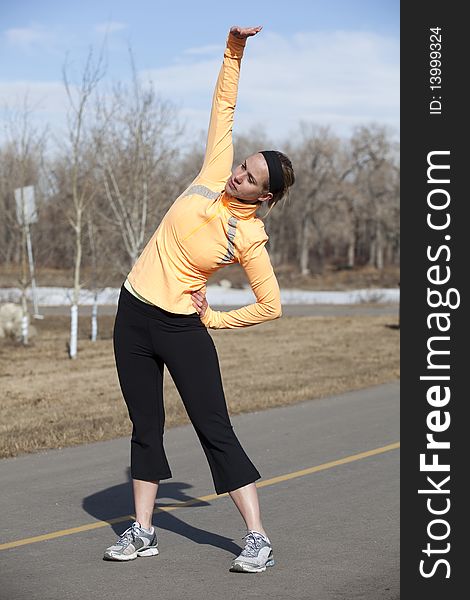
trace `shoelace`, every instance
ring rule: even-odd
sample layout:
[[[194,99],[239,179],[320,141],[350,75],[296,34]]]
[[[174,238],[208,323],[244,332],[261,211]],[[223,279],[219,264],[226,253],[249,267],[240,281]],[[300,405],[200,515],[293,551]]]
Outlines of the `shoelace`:
[[[137,535],[137,531],[139,528],[134,523],[133,525],[123,532],[116,543],[116,545],[120,545],[125,546],[129,542],[134,542]]]
[[[258,551],[261,547],[263,543],[263,538],[259,535],[254,534],[253,532],[249,532],[241,539],[246,539],[246,544],[244,549],[241,554],[246,556],[255,557],[258,555]]]

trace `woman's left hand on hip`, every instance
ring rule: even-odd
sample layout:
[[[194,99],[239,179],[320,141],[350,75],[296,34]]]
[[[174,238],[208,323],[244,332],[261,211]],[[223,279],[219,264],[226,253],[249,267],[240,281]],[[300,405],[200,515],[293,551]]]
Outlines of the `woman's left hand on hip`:
[[[195,292],[191,292],[193,306],[194,306],[200,317],[203,317],[208,306],[208,303],[205,295],[205,291],[199,290]]]

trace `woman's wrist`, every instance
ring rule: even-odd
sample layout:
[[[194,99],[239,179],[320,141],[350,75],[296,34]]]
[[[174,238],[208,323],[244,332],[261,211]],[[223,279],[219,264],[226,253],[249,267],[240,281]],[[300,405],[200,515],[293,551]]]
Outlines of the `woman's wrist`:
[[[212,310],[208,304],[204,312],[204,315],[200,315],[200,318],[202,322],[204,325],[208,326],[211,321]]]
[[[226,48],[226,54],[231,57],[238,58],[242,57],[243,53],[246,43],[246,39],[239,39],[234,36],[229,32],[227,39]]]

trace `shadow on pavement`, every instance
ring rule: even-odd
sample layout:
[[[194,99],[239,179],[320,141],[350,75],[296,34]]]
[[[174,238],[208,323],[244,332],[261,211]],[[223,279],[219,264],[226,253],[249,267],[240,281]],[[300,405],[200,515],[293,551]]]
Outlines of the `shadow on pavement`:
[[[134,505],[130,470],[129,467],[126,471],[128,481],[97,492],[83,499],[82,507],[89,514],[98,520],[108,522],[116,535],[120,535],[132,522],[132,518],[115,524],[110,522],[121,517],[134,514]],[[210,545],[238,555],[241,547],[228,538],[193,526],[183,521],[176,516],[176,511],[155,513],[153,523],[157,529],[170,531],[201,545]],[[186,490],[192,486],[183,482],[173,481],[166,482],[163,480],[159,485],[156,508],[161,508],[173,506],[177,503],[194,500],[193,496],[187,494]],[[209,502],[199,501],[189,506],[193,508],[210,506]]]

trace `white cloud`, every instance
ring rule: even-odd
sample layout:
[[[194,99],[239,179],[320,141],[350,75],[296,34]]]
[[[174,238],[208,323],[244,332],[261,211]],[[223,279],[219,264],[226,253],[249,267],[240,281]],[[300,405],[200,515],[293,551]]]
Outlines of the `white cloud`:
[[[68,106],[68,99],[62,82],[44,82],[16,81],[14,82],[0,82],[0,115],[3,125],[0,129],[0,145],[8,137],[9,113],[21,111],[26,99],[28,108],[30,112],[32,126],[41,131],[47,126],[49,133],[48,139],[49,143],[49,150],[53,151],[58,140],[65,140],[66,117]]]
[[[35,110],[40,111],[46,110],[52,112],[64,112],[67,98],[64,86],[62,82],[43,82],[21,81],[14,81],[12,82],[0,82],[0,106],[17,106],[22,103],[22,99],[27,95],[31,105]]]
[[[281,141],[297,130],[300,120],[330,126],[339,135],[348,136],[353,126],[373,121],[391,126],[398,139],[399,125],[399,41],[373,33],[340,31],[329,33],[299,33],[289,38],[271,33],[257,39],[248,40],[243,61],[234,132],[244,133],[261,124],[274,142]],[[223,48],[219,48],[219,55],[212,57],[212,47],[204,46],[199,53],[192,48],[178,56],[179,62],[173,65],[140,73],[144,80],[151,79],[162,97],[173,101],[180,109],[180,117],[187,123],[188,135],[207,132],[212,95],[222,58]],[[67,107],[67,99],[61,82],[0,82],[0,107],[21,97],[27,89],[32,106],[36,106],[35,117],[39,124],[49,123],[53,131],[64,126]]]
[[[278,138],[289,133],[301,119],[322,124],[329,124],[341,135],[346,135],[355,124],[375,121],[390,125],[398,133],[399,121],[399,40],[368,32],[337,31],[333,32],[299,33],[289,38],[271,32],[255,40],[248,40],[243,61],[235,126],[237,131],[248,129],[257,124],[264,124],[269,134]],[[144,77],[151,78],[163,96],[172,97],[178,101],[186,115],[192,113],[195,128],[206,128],[210,109],[210,100],[222,57],[221,51],[219,57],[210,59],[202,56],[200,60],[182,61],[175,65],[144,72]],[[197,56],[192,48],[192,55]]]
[[[33,25],[29,27],[8,29],[4,33],[7,43],[12,46],[25,50],[35,49],[39,46],[48,46],[53,42],[55,37],[53,33],[38,25]]]
[[[106,22],[98,24],[94,28],[96,32],[101,34],[104,33],[111,33],[123,30],[128,27],[125,23],[114,21],[109,21],[111,22]]]
[[[220,45],[216,44],[211,45],[207,45],[198,47],[194,47],[184,50],[184,54],[191,55],[202,55],[213,54],[217,52],[223,53],[224,47]]]

